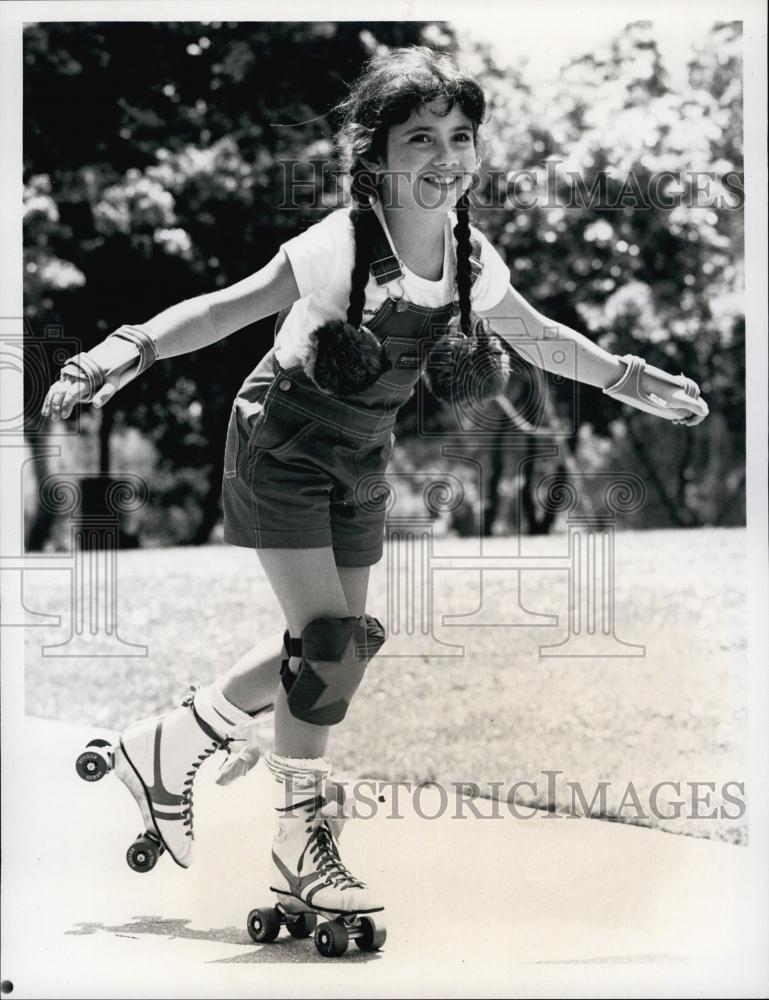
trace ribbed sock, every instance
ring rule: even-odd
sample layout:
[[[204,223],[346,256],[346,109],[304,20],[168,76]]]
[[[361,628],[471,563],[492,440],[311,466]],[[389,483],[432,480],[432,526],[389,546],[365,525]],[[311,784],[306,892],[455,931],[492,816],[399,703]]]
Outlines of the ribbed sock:
[[[265,758],[266,765],[275,778],[274,791],[274,806],[279,813],[289,811],[323,796],[325,783],[331,772],[331,764],[325,757],[313,758],[296,758],[283,756],[270,751]]]

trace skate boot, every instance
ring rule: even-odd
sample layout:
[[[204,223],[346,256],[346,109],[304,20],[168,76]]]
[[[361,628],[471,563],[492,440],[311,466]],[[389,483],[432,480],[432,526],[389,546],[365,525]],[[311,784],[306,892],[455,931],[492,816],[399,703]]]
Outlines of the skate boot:
[[[165,715],[137,722],[123,732],[116,746],[111,747],[104,741],[93,741],[79,757],[76,766],[80,776],[90,781],[97,780],[110,770],[126,785],[139,806],[146,829],[129,848],[126,857],[130,867],[139,873],[151,870],[165,850],[179,866],[186,868],[192,863],[194,840],[193,813],[193,786],[200,766],[219,749],[231,754],[230,744],[245,739],[249,728],[255,724],[255,717],[242,711],[225,699],[215,682],[204,688],[192,691],[177,708]]]
[[[384,944],[386,932],[382,915],[384,907],[366,885],[346,868],[340,857],[338,840],[345,814],[340,806],[339,786],[328,780],[330,769],[325,759],[305,760],[285,758],[270,752],[265,760],[276,779],[278,790],[278,828],[272,845],[272,881],[270,887],[278,899],[273,909],[255,909],[248,916],[248,930],[253,940],[261,943],[275,940],[284,923],[293,937],[305,937],[314,931],[316,948],[326,958],[344,954],[351,939],[361,950],[376,951]]]

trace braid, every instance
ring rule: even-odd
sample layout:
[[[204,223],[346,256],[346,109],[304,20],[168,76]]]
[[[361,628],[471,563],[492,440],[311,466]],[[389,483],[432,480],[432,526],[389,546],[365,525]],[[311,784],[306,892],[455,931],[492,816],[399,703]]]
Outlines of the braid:
[[[459,297],[460,315],[460,327],[465,336],[470,336],[471,330],[471,276],[470,259],[471,249],[469,215],[469,202],[468,193],[464,192],[458,201],[456,207],[457,223],[454,228],[453,232],[457,242],[457,259],[456,282]]]
[[[361,326],[373,243],[370,235],[373,215],[369,195],[374,191],[372,174],[357,160],[351,171],[354,205],[350,214],[354,232],[355,251],[346,321],[329,320],[310,333],[304,369],[309,378],[323,391],[335,396],[353,395],[372,386],[383,372],[392,367],[383,343],[371,332]]]
[[[461,333],[468,339],[457,338],[450,335],[443,338],[428,356],[424,377],[429,389],[438,399],[454,404],[469,400],[477,403],[504,392],[510,373],[509,357],[500,340],[485,320],[473,324],[471,317],[471,296],[472,276],[470,264],[471,248],[468,194],[464,193],[456,205],[457,223],[453,230],[457,243],[457,268],[456,283],[459,296]]]
[[[369,239],[369,221],[372,211],[368,193],[373,192],[372,177],[360,161],[356,162],[351,170],[352,182],[351,192],[354,202],[350,215],[354,230],[355,255],[351,281],[351,288],[347,313],[347,322],[358,328],[361,325],[365,300],[365,290],[368,280],[371,252],[371,243]]]

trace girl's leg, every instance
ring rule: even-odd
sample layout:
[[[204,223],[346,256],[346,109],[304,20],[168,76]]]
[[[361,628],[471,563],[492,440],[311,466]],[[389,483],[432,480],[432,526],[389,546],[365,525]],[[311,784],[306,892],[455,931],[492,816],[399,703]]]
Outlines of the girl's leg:
[[[306,549],[257,549],[259,558],[282,609],[292,637],[299,637],[307,624],[318,618],[356,616],[364,614],[369,572],[369,567],[358,567],[342,570],[336,565],[331,547]],[[294,717],[288,709],[285,692],[281,683],[275,698],[275,752],[281,755],[302,758],[317,758],[323,756],[328,738],[328,727],[308,724]],[[290,668],[298,670],[301,660],[292,656],[289,662]]]
[[[241,656],[231,668],[219,678],[223,694],[230,702],[246,712],[253,714],[273,703],[276,679],[279,675],[280,665],[283,654],[282,633],[272,632]]]
[[[292,715],[282,683],[275,698],[275,749],[266,758],[267,766],[275,779],[274,798],[278,826],[273,840],[271,885],[282,905],[290,910],[316,909],[331,914],[375,914],[383,909],[373,892],[344,866],[341,859],[337,840],[339,831],[331,818],[343,800],[330,788],[331,763],[324,757],[330,727],[306,722]],[[340,575],[330,546],[322,549],[288,550],[258,550],[259,557],[285,615],[291,638],[300,638],[307,625],[317,619],[359,617],[364,613],[369,568],[354,569]],[[302,661],[298,656],[289,659],[289,668],[298,671]],[[346,578],[348,591],[342,586],[342,577]]]
[[[276,636],[274,642],[261,644],[262,659],[241,660],[231,672],[235,683],[243,683],[243,699],[253,711],[246,711],[227,696],[218,680],[188,696],[181,705],[163,716],[142,720],[123,732],[115,758],[115,772],[129,788],[141,810],[148,830],[183,868],[193,861],[192,786],[200,764],[215,750],[241,739],[253,720],[252,713],[274,702],[276,686],[280,688],[277,703],[276,730],[280,735],[276,746],[292,757],[320,757],[326,745],[327,729],[298,722],[286,709],[279,677],[282,637]],[[268,575],[286,613],[291,636],[299,635],[307,623],[318,617],[340,617],[363,614],[369,568],[337,572],[331,547],[284,553],[284,565],[273,549],[265,559]]]
[[[229,701],[245,712],[254,713],[273,703],[280,670],[280,664],[284,654],[281,632],[271,634],[248,650],[220,679],[221,691]],[[350,615],[360,616],[364,614],[370,567],[335,567]],[[300,551],[317,552],[321,550],[313,549]],[[278,550],[261,550],[272,553]],[[291,664],[299,666],[295,659]]]

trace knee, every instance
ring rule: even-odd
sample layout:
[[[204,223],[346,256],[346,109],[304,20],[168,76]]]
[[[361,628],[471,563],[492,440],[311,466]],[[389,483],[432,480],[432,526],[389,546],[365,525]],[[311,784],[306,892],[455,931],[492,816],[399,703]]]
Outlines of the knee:
[[[384,630],[380,622],[371,615],[315,619],[306,625],[299,640],[284,637],[287,651],[291,656],[302,655],[299,669],[295,675],[290,669],[288,660],[284,660],[281,674],[289,709],[296,718],[314,725],[333,725],[344,719],[351,700],[361,681],[369,660],[378,652],[385,640]]]
[[[366,663],[379,651],[385,640],[385,631],[380,621],[367,613],[361,616],[325,617],[316,619],[307,624],[302,632],[301,643],[301,657],[306,660],[328,662],[351,662],[362,661]]]

